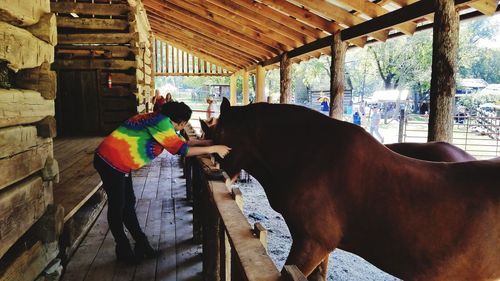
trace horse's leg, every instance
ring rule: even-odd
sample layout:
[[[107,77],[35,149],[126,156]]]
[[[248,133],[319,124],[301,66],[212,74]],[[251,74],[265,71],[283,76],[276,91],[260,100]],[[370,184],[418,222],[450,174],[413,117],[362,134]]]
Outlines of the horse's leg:
[[[313,240],[309,239],[294,239],[289,255],[285,264],[291,265],[295,265],[303,272],[305,276],[309,276],[325,257],[327,258],[330,251],[326,249]],[[325,264],[325,270],[327,265]]]
[[[309,276],[308,279],[310,281],[326,281],[327,276],[329,253]]]

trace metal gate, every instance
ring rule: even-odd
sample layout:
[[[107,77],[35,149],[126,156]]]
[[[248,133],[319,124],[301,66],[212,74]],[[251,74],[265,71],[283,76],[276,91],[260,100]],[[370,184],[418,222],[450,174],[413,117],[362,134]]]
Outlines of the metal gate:
[[[491,116],[487,113],[478,112],[478,116],[455,116],[453,130],[453,144],[463,149],[478,159],[488,159],[500,156],[500,117]],[[405,119],[403,134],[402,138],[403,142],[427,142],[428,126],[428,116],[424,115],[408,114]]]

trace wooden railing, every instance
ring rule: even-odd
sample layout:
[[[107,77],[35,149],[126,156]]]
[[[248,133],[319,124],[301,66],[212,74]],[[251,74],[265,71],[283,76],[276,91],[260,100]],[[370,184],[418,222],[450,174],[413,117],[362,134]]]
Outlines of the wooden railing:
[[[280,273],[267,253],[267,230],[261,225],[257,223],[252,227],[242,212],[243,208],[243,201],[242,194],[238,188],[232,188],[226,184],[227,180],[224,174],[209,156],[186,159],[187,195],[193,202],[193,234],[195,242],[203,243],[203,280],[246,280],[250,281],[259,280],[307,280],[297,267],[286,265]],[[187,132],[189,137],[195,137],[193,129],[189,128]]]

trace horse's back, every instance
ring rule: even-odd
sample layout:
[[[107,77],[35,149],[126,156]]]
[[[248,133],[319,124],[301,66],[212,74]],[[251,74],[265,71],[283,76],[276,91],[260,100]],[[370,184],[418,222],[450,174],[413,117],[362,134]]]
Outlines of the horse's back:
[[[405,156],[412,158],[429,161],[452,162],[456,162],[471,161],[476,160],[473,156],[469,154],[465,151],[451,144],[444,142],[431,142],[427,143],[397,143],[385,145],[391,150]]]

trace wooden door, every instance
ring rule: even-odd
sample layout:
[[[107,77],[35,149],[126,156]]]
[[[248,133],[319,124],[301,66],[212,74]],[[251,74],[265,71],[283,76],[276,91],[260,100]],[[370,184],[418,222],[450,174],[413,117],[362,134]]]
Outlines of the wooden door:
[[[57,72],[58,84],[58,89],[56,101],[56,115],[58,134],[60,136],[71,136],[94,135],[100,134],[100,123],[98,85],[98,78],[97,71],[93,70],[84,70],[80,71],[68,70],[61,70]]]

